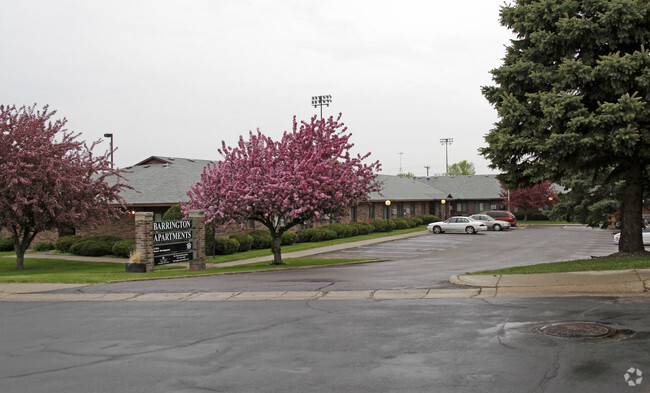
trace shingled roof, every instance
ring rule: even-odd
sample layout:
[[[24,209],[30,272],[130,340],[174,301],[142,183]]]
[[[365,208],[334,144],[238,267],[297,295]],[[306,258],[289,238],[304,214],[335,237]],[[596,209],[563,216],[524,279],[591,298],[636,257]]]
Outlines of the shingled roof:
[[[128,206],[134,206],[143,205],[154,206],[158,205],[163,206],[175,204],[188,199],[187,192],[199,181],[204,167],[213,161],[153,156],[131,167],[123,168],[128,172],[124,176],[135,190],[124,190],[120,195],[125,199]]]
[[[199,181],[204,168],[215,161],[159,156],[152,156],[130,167],[124,168],[127,172],[123,175],[135,190],[124,190],[120,195],[125,199],[128,206],[168,206],[188,200],[187,192]],[[426,201],[441,200],[447,198],[473,200],[487,200],[500,199],[499,194],[501,190],[499,183],[495,175],[449,176],[421,177],[410,178],[390,175],[378,175],[377,179],[382,185],[382,192],[373,192],[370,196],[370,201]]]
[[[383,201],[387,200],[396,201],[428,201],[445,198],[447,194],[439,189],[430,185],[414,180],[416,179],[397,176],[383,175],[378,175],[377,179],[382,185],[382,189],[380,193],[374,192],[370,194],[370,201]]]
[[[471,200],[492,199],[500,199],[501,188],[500,184],[495,175],[459,175],[457,176],[448,176],[420,177],[416,178],[416,181],[444,191],[446,198]]]

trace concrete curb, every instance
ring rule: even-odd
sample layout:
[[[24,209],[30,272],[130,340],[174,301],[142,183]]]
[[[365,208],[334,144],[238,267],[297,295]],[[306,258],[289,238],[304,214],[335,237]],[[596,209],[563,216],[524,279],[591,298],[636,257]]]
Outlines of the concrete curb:
[[[470,275],[464,274],[452,276],[449,281],[454,284],[493,290],[496,297],[585,296],[650,296],[650,269],[631,269],[613,271],[556,273],[538,274],[484,275]]]

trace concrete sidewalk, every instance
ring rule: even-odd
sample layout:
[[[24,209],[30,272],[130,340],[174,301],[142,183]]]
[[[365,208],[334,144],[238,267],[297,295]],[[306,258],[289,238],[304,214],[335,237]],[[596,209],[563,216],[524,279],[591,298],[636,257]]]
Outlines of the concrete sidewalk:
[[[48,293],[52,291],[88,286],[73,284],[38,284],[0,283],[0,301],[182,301],[227,301],[260,300],[300,300],[305,301],[338,300],[415,300],[489,298],[571,297],[583,296],[616,297],[650,297],[650,269],[612,271],[517,275],[455,275],[449,280],[459,288],[431,289],[329,291],[278,291],[256,292],[193,292],[171,293],[104,293],[96,294],[74,293]]]

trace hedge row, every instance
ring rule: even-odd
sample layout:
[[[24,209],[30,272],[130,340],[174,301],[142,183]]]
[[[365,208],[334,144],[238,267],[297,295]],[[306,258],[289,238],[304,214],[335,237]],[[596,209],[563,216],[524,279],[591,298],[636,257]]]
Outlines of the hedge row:
[[[348,224],[332,224],[322,227],[305,229],[294,232],[284,232],[281,241],[281,245],[290,245],[295,243],[316,242],[367,234],[375,232],[385,232],[391,230],[410,228],[441,220],[435,215],[424,215],[413,218],[377,219],[369,223],[355,222]],[[272,239],[268,230],[255,230],[245,234],[233,234],[228,239],[220,238],[215,239],[215,254],[220,255],[228,254],[255,249],[267,249],[272,247]]]
[[[64,253],[70,253],[83,256],[96,256],[115,255],[121,257],[128,258],[135,247],[135,239],[123,239],[113,236],[99,236],[83,237],[74,235],[61,237],[55,242],[54,247],[56,250]]]
[[[295,232],[286,232],[282,235],[281,245],[289,245],[304,242],[317,242],[327,240],[364,235],[375,232],[384,232],[395,229],[405,229],[432,222],[439,221],[438,217],[431,215],[412,218],[377,219],[369,223],[356,222],[348,224],[331,224],[323,227],[306,229]],[[135,239],[124,240],[113,236],[94,236],[90,237],[72,236],[59,237],[53,246],[58,252],[69,253],[84,256],[96,256],[113,255],[128,258],[135,247]],[[246,234],[240,233],[231,235],[227,238],[213,238],[211,231],[206,230],[206,246],[208,254],[212,256],[212,251],[218,255],[222,255],[248,251],[252,249],[267,249],[272,247],[272,239],[268,230],[255,230]],[[0,251],[13,251],[13,243],[10,239],[0,239]],[[51,244],[43,244],[37,246],[43,250],[50,249]]]

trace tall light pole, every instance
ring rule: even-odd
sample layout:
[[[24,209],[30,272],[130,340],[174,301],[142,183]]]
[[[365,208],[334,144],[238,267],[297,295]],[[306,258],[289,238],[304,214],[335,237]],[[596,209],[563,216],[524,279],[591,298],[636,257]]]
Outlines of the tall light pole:
[[[321,121],[323,117],[322,108],[324,106],[328,106],[328,108],[332,100],[332,96],[330,95],[323,95],[319,96],[312,96],[312,104],[315,108],[319,106],[320,106],[320,111]]]
[[[402,155],[405,153],[401,152],[399,153],[398,153],[400,157],[400,161],[399,172],[398,174],[402,174],[403,173],[402,166]]]
[[[441,144],[445,144],[446,148],[446,173],[444,174],[448,175],[448,145],[452,144],[453,142],[453,138],[441,138],[440,141]]]
[[[110,143],[111,161],[111,168],[114,168],[114,164],[113,149],[114,151],[113,144],[113,134],[111,133],[106,133],[105,132],[104,137],[110,138]]]

